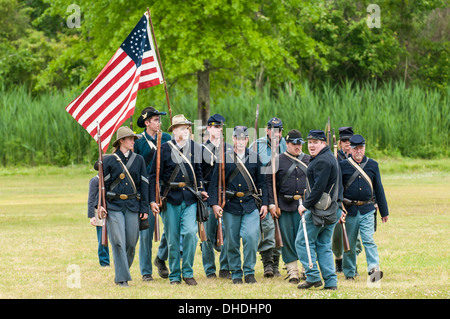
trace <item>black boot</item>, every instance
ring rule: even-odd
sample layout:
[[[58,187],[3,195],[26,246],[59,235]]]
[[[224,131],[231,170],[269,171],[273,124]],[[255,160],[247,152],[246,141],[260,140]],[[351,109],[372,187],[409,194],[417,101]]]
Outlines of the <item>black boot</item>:
[[[280,277],[281,275],[279,271],[279,267],[280,255],[273,255],[273,275],[276,277]]]
[[[273,266],[273,262],[272,249],[270,249],[259,253],[260,254],[264,269],[264,277],[266,278],[270,278],[274,276]]]
[[[342,263],[342,258],[340,259],[335,259],[336,274],[337,273],[341,273],[343,272]]]

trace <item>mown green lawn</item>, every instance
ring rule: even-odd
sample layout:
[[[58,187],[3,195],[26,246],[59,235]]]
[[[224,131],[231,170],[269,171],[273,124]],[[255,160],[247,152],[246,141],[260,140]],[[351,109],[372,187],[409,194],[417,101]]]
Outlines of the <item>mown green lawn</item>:
[[[114,267],[102,268],[98,265],[96,235],[87,217],[88,181],[96,173],[92,168],[77,166],[72,167],[0,168],[0,299],[65,299],[114,298],[207,299],[301,299],[306,298],[385,299],[450,298],[449,276],[450,272],[449,237],[450,225],[450,173],[448,169],[450,159],[432,161],[406,160],[396,161],[388,160],[380,161],[390,212],[390,218],[388,224],[382,224],[378,216],[378,229],[375,235],[384,276],[377,285],[367,284],[366,265],[364,252],[358,258],[358,269],[361,275],[353,282],[345,281],[343,275],[339,274],[338,290],[333,292],[318,290],[301,291],[282,278],[263,279],[261,261],[257,261],[256,270],[257,285],[232,285],[230,281],[220,279],[206,280],[201,261],[201,252],[198,246],[194,267],[194,275],[199,284],[193,288],[186,285],[173,286],[166,280],[159,278],[154,268],[154,282],[142,282],[139,270],[138,252],[131,269],[133,280],[125,290],[114,285]]]

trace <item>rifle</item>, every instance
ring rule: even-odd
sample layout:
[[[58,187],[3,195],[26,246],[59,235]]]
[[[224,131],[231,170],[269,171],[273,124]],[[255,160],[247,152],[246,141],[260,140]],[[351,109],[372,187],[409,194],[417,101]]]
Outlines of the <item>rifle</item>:
[[[257,139],[258,127],[259,109],[259,104],[257,104],[255,119],[255,134],[254,138],[253,151],[257,152]]]
[[[337,156],[337,144],[336,139],[335,130],[333,127],[333,149],[334,155],[337,159],[338,154]]]
[[[341,218],[343,222],[339,221],[340,222],[342,226],[343,240],[343,244],[344,250],[345,252],[350,251],[350,248],[349,241],[345,225],[345,216]],[[343,211],[347,216],[347,212],[345,208],[343,202],[342,204]]]
[[[327,144],[330,145],[331,141],[331,131],[330,133],[331,128],[330,121],[330,117],[328,117],[328,121],[326,126],[327,134]]]
[[[160,175],[161,147],[161,143],[162,133],[161,129],[159,129],[157,135],[157,141],[156,162],[156,170],[155,199],[156,204],[158,205],[161,210],[162,207],[162,202],[160,194]],[[154,241],[157,242],[160,240],[159,217],[159,214],[155,214],[154,236]]]
[[[218,168],[219,169],[218,174],[218,205],[223,209],[226,203],[226,196],[225,173],[225,148],[223,134],[222,135],[219,148],[220,152],[219,160],[220,160]],[[222,247],[223,242],[222,219],[221,217],[218,218],[217,239],[217,245]]]
[[[272,183],[274,200],[276,212],[277,217],[273,218],[274,219],[275,229],[275,246],[276,248],[281,247],[283,247],[283,243],[281,234],[281,230],[279,224],[278,216],[280,216],[281,212],[281,211],[278,205],[278,200],[277,196],[276,183],[275,156],[276,153],[273,150],[272,155]]]
[[[108,247],[107,228],[106,222],[107,214],[103,213],[100,216],[100,207],[104,207],[106,211],[106,199],[104,182],[103,163],[103,154],[101,146],[100,126],[97,121],[97,141],[99,148],[99,155],[98,170],[99,182],[98,205],[97,204],[98,211],[98,218],[103,220],[101,239],[102,246]]]

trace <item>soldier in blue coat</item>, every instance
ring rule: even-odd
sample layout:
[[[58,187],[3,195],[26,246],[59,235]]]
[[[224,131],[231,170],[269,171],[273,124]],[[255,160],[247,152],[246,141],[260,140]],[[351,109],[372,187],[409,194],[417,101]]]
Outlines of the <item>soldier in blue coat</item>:
[[[244,126],[236,126],[233,133],[234,150],[226,153],[225,158],[225,172],[227,201],[223,209],[218,205],[218,163],[215,167],[209,188],[209,203],[212,207],[216,218],[223,217],[225,229],[226,246],[229,266],[231,271],[233,284],[241,284],[243,275],[246,283],[257,283],[254,276],[258,243],[260,235],[260,220],[265,218],[268,211],[267,207],[268,203],[267,190],[263,175],[261,173],[261,162],[258,154],[250,150],[246,147],[248,143],[248,129]],[[243,242],[243,263],[241,267],[240,238]]]
[[[166,115],[166,112],[160,112],[152,107],[147,107],[142,111],[140,116],[137,121],[137,126],[146,129],[141,133],[142,137],[136,141],[134,147],[134,152],[144,157],[147,173],[150,172],[152,161],[157,149],[157,134],[161,126],[160,115]],[[139,235],[140,239],[139,252],[139,265],[143,281],[149,281],[153,280],[152,275],[152,243],[155,221],[153,214],[149,214],[149,228],[141,230]],[[167,243],[165,234],[163,232],[157,255],[154,262],[158,269],[159,275],[163,278],[168,278],[168,271],[164,261],[167,260]],[[162,131],[161,144],[171,140],[171,135]]]
[[[337,277],[333,260],[333,254],[331,248],[331,240],[333,231],[336,223],[340,217],[337,195],[339,187],[339,170],[337,161],[326,142],[325,131],[317,130],[311,130],[308,135],[308,148],[311,158],[307,172],[307,193],[305,199],[298,209],[301,216],[304,214],[305,221],[312,265],[312,268],[309,267],[309,260],[304,231],[299,231],[296,241],[296,249],[300,260],[303,266],[306,270],[306,281],[298,286],[299,289],[307,289],[313,287],[319,287],[322,285],[321,274],[324,281],[324,289],[329,289],[333,290],[337,289]],[[322,218],[321,223],[317,223],[313,215],[317,215],[320,211],[318,207],[320,201],[325,192],[330,195],[332,203],[329,210],[329,219]],[[316,262],[317,261],[320,267],[320,272]]]
[[[382,278],[383,274],[379,266],[379,261],[378,250],[373,238],[374,230],[374,226],[375,198],[381,215],[381,219],[383,223],[388,221],[389,213],[386,199],[377,162],[365,156],[365,139],[360,135],[355,135],[350,138],[351,150],[351,157],[339,163],[342,173],[342,177],[344,188],[344,199],[343,201],[348,213],[346,217],[346,227],[351,251],[344,252],[343,267],[344,274],[347,279],[354,279],[356,268],[356,242],[359,231],[365,251],[368,268],[368,273],[372,282],[378,281]]]
[[[266,136],[257,139],[256,142],[251,144],[249,148],[259,154],[263,166],[262,173],[265,174],[271,174],[270,162],[272,158],[272,151],[280,154],[286,151],[286,141],[282,135],[283,129],[283,121],[275,116],[268,121],[266,129]],[[279,262],[281,253],[281,249],[279,247],[275,247],[275,227],[273,219],[271,215],[267,214],[266,218],[261,222],[263,235],[258,245],[258,250],[260,253],[264,269],[264,276],[267,277],[280,276],[279,267]]]
[[[281,248],[282,258],[286,266],[289,282],[296,284],[300,281],[297,264],[298,258],[295,246],[295,242],[300,224],[300,217],[298,213],[299,200],[303,198],[304,192],[306,188],[306,176],[307,166],[310,160],[310,156],[302,152],[302,145],[304,141],[299,131],[294,129],[290,131],[286,137],[287,151],[279,155],[274,161],[278,161],[278,168],[275,174],[277,197],[281,215],[277,216],[273,190],[273,174],[267,174],[266,179],[269,197],[269,210],[273,218],[279,218],[280,229],[283,242],[283,247]]]
[[[104,158],[104,182],[106,194],[107,206],[107,226],[109,238],[111,244],[115,269],[115,280],[116,284],[127,287],[131,277],[129,269],[134,261],[135,249],[139,236],[139,219],[147,219],[149,211],[148,192],[149,183],[144,160],[142,156],[133,152],[134,142],[140,136],[133,133],[131,129],[127,127],[120,127],[117,132],[117,138],[113,143],[114,150],[112,155]]]
[[[173,139],[161,145],[161,151],[160,172],[161,198],[165,200],[165,206],[162,210],[161,214],[168,243],[169,279],[171,284],[180,284],[182,279],[189,285],[198,285],[193,276],[193,264],[197,241],[197,227],[196,223],[197,203],[197,198],[194,192],[201,191],[203,196],[206,200],[207,195],[202,186],[203,181],[201,167],[202,150],[200,145],[190,139],[190,127],[192,123],[181,114],[174,116],[168,131],[173,133]],[[149,195],[151,209],[155,215],[161,211],[155,201],[156,189],[156,157],[155,155],[149,177],[150,182]],[[181,266],[180,241],[182,236],[182,250],[183,256]]]
[[[219,278],[231,279],[231,274],[229,270],[228,261],[226,250],[224,247],[226,243],[226,237],[223,238],[224,242],[224,246],[216,246],[218,220],[213,216],[212,207],[208,204],[208,211],[211,217],[205,224],[205,229],[207,236],[207,240],[201,243],[202,260],[205,273],[208,278],[216,278],[215,254],[214,250],[220,251],[219,262]],[[214,168],[216,163],[220,157],[223,129],[225,122],[225,118],[219,114],[214,114],[208,119],[206,128],[209,137],[203,146],[203,151],[202,170],[204,187],[207,192],[209,192],[208,187],[210,183]],[[232,145],[225,143],[226,150],[232,151]],[[224,226],[222,222],[222,233],[225,233]]]

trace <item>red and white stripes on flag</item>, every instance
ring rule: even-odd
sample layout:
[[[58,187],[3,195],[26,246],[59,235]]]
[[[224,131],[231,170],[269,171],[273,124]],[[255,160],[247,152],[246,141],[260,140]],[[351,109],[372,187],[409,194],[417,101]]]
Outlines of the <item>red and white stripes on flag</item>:
[[[66,111],[81,125],[85,128],[92,137],[98,142],[97,131],[97,123],[100,127],[101,148],[105,152],[107,150],[113,135],[117,130],[134,112],[138,90],[151,87],[162,83],[163,79],[157,57],[156,51],[153,47],[153,41],[147,13],[145,13],[133,30],[94,81],[87,87],[83,93],[74,100],[66,107]]]

